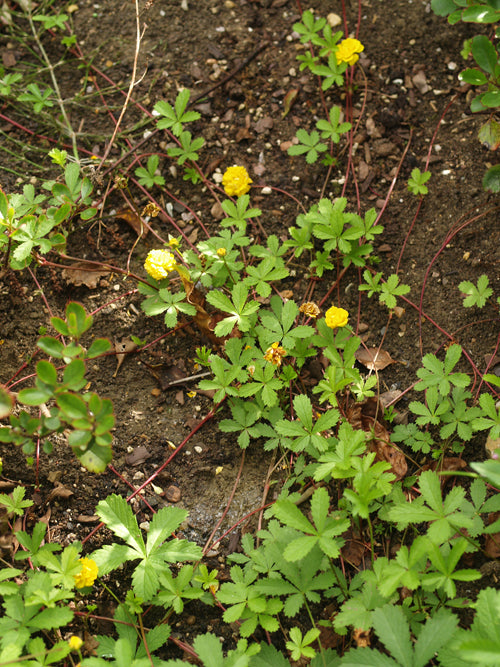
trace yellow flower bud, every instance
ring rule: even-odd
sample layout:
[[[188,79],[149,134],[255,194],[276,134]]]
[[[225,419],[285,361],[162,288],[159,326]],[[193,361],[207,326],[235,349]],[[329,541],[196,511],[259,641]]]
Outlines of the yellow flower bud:
[[[83,644],[83,640],[79,637],[74,635],[72,635],[68,641],[68,643],[72,651],[77,651],[81,648]]]

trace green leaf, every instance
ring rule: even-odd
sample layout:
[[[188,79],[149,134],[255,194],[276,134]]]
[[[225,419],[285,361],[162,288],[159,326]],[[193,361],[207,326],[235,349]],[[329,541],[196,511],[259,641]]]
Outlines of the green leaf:
[[[96,509],[96,513],[109,529],[131,546],[138,552],[138,556],[147,556],[143,538],[135,517],[130,506],[124,498],[113,493],[105,499],[99,502]]]
[[[473,85],[482,85],[486,84],[488,80],[485,74],[481,70],[475,69],[467,69],[459,74],[459,79],[464,82]]]
[[[284,500],[278,500],[273,508],[273,514],[284,524],[294,528],[304,533],[311,534],[315,534],[316,532],[313,526],[292,501],[286,499]]]
[[[483,178],[482,183],[484,189],[494,193],[500,192],[500,164],[498,164],[488,169]]]
[[[64,346],[62,342],[53,337],[47,336],[45,337],[41,337],[37,342],[37,346],[48,355],[58,358],[62,358],[63,354]]]
[[[31,388],[21,390],[18,395],[18,400],[22,403],[28,405],[35,406],[43,404],[47,401],[53,396],[53,392],[49,389],[41,387]]]
[[[398,662],[403,667],[413,667],[413,652],[411,639],[408,625],[402,608],[390,605],[386,605],[373,611],[373,627],[380,640],[385,646],[389,652]]]
[[[198,635],[193,642],[193,648],[203,662],[204,667],[221,667],[224,663],[221,643],[219,639],[216,635],[207,633],[203,635]]]
[[[148,555],[154,551],[173,533],[177,530],[182,522],[187,518],[188,512],[180,507],[171,506],[162,508],[154,515],[150,525],[147,538],[146,551]]]
[[[66,417],[71,419],[88,418],[88,414],[87,405],[81,397],[75,394],[68,392],[61,392],[56,395],[56,403]]]
[[[489,39],[484,35],[476,35],[472,41],[472,54],[478,65],[486,72],[493,75],[495,71],[495,67],[497,64],[498,57],[495,48]]]
[[[456,630],[458,622],[458,618],[448,610],[441,608],[430,617],[426,622],[419,635],[414,647],[414,654],[413,667],[426,667],[437,652],[449,642]]]

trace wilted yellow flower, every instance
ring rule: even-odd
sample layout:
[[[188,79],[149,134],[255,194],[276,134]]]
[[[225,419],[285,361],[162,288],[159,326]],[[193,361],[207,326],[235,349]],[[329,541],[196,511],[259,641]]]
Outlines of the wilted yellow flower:
[[[158,205],[153,202],[148,202],[148,203],[143,209],[141,213],[142,218],[143,217],[148,216],[148,215],[152,217],[157,217],[161,209],[160,209]]]
[[[364,45],[359,40],[352,38],[346,38],[337,46],[336,54],[337,64],[346,63],[349,65],[353,65],[360,59],[358,54],[364,50]]]
[[[226,256],[227,251],[226,250],[225,248],[221,247],[222,248],[218,248],[217,251],[216,250],[218,256],[222,258],[222,257]]]
[[[279,346],[279,342],[275,342],[267,349],[264,358],[267,362],[268,361],[274,365],[279,367],[282,363],[282,359],[287,353],[283,347]]]
[[[299,311],[313,318],[317,318],[320,314],[320,310],[316,303],[312,302],[305,302],[299,307]]]
[[[241,196],[247,193],[250,189],[250,185],[253,181],[251,180],[245,168],[246,167],[234,165],[226,170],[223,176],[222,183],[225,191],[228,196]]]
[[[160,280],[168,276],[168,274],[176,268],[176,261],[174,255],[167,250],[163,249],[156,249],[149,252],[145,262],[144,267],[149,275],[155,279]]]
[[[68,643],[72,651],[78,651],[82,646],[83,644],[83,640],[79,637],[74,635],[73,634],[68,641]]]
[[[78,559],[82,565],[82,569],[80,573],[74,576],[76,588],[82,588],[92,586],[97,576],[98,572],[98,567],[94,560],[86,557]]]
[[[333,306],[325,312],[325,317],[326,323],[328,327],[333,329],[339,327],[343,327],[347,324],[349,315],[345,309]]]

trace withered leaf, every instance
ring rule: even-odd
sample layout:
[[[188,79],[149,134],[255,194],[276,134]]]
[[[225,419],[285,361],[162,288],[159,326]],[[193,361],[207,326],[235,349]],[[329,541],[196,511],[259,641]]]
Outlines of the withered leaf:
[[[116,353],[117,361],[117,365],[113,378],[117,376],[118,371],[124,360],[126,355],[129,354],[137,349],[137,344],[133,341],[131,337],[123,337],[119,341],[115,340],[114,348]]]
[[[289,112],[296,100],[299,93],[299,89],[291,89],[285,96],[283,102],[283,109],[282,118],[285,118]]]
[[[53,500],[57,498],[64,499],[68,499],[75,493],[70,489],[62,484],[57,484],[49,493],[45,501],[46,503],[50,503]]]
[[[495,533],[486,535],[485,542],[485,554],[490,558],[495,559],[500,557],[500,532]],[[491,525],[500,518],[500,512],[496,512],[488,515],[488,524]]]
[[[385,368],[389,365],[396,362],[390,355],[388,352],[382,349],[374,348],[367,348],[361,347],[356,352],[355,356],[358,361],[370,370],[381,370]]]
[[[151,454],[147,448],[141,445],[137,447],[129,454],[125,455],[125,461],[128,465],[133,466],[137,466],[145,462],[149,458],[151,457]]]
[[[99,267],[94,262],[81,261],[82,262],[77,262],[62,270],[61,275],[64,280],[68,283],[78,287],[83,285],[91,289],[96,289],[98,285],[99,280],[109,274],[110,270],[105,268]]]
[[[147,227],[145,226],[140,217],[135,211],[127,207],[119,210],[116,213],[116,217],[121,219],[125,221],[134,231],[139,237],[147,235],[148,231]]]

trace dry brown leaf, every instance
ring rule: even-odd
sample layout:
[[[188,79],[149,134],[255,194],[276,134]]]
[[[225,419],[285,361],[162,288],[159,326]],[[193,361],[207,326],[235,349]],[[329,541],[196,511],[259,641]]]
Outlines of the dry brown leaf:
[[[354,629],[353,634],[353,638],[356,643],[357,647],[361,647],[361,648],[370,646],[370,630]]]
[[[395,448],[395,447],[390,441],[374,440],[371,449],[376,452],[376,460],[386,460],[391,466],[391,470],[396,476],[396,481],[399,481],[405,477],[408,469],[406,459],[403,453]]]
[[[124,360],[126,355],[129,354],[137,349],[137,345],[130,337],[126,337],[119,340],[120,341],[115,340],[115,344],[114,346],[116,354],[117,360],[117,366],[112,378],[115,378]]]
[[[263,133],[273,128],[274,122],[270,116],[260,118],[257,122],[253,124],[254,130],[259,134]]]
[[[500,532],[495,533],[486,535],[485,542],[485,554],[490,558],[495,559],[500,557]],[[488,515],[488,524],[490,525],[496,521],[500,518],[500,512],[496,512]]]
[[[358,362],[362,364],[370,370],[381,370],[385,368],[389,365],[396,362],[390,355],[388,352],[382,349],[375,348],[366,348],[362,347],[357,350],[355,355]]]
[[[134,231],[139,237],[147,235],[148,231],[147,227],[145,226],[140,217],[135,211],[127,207],[119,210],[116,213],[116,217],[121,219],[125,221]]]
[[[92,262],[81,261],[63,269],[61,273],[62,278],[68,283],[78,287],[83,285],[91,289],[96,289],[100,279],[110,274],[110,269],[99,267],[94,263]]]
[[[396,403],[399,398],[403,393],[401,390],[391,390],[382,393],[379,397],[381,404],[385,408],[390,404]]]
[[[47,503],[49,503],[56,498],[63,499],[68,499],[75,493],[70,489],[62,484],[57,484],[49,493],[45,501]]]
[[[353,532],[351,528],[344,535],[345,539],[345,543],[341,550],[342,557],[350,564],[357,568],[360,566],[364,555],[368,553],[368,550],[361,540],[359,534]]]
[[[392,472],[396,475],[396,479],[400,480],[404,478],[407,472],[407,466],[406,459],[403,453],[397,449],[390,441],[390,435],[386,427],[383,419],[384,409],[382,403],[375,398],[369,398],[362,402],[354,404],[347,412],[346,416],[350,424],[356,429],[365,431],[371,434],[371,438],[369,442],[369,450],[376,452],[376,461],[387,461],[391,466]]]
[[[125,462],[129,465],[134,467],[144,463],[147,459],[151,457],[151,454],[147,448],[141,445],[137,447],[129,454],[125,455]]]

